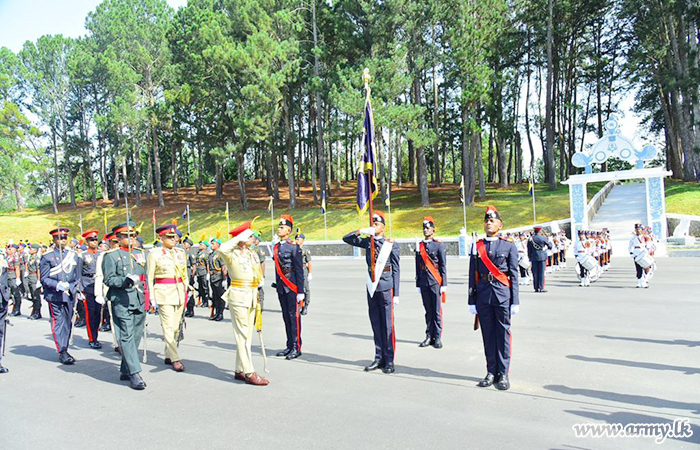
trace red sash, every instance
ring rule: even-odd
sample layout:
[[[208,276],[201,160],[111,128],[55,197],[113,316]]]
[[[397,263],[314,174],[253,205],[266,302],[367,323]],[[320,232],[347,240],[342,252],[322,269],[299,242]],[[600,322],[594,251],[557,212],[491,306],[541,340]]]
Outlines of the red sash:
[[[481,260],[488,270],[490,274],[500,282],[510,288],[511,284],[509,278],[496,267],[490,259],[487,254],[485,247],[484,240],[479,240],[476,245],[478,254]]]
[[[281,243],[275,244],[273,258],[275,263],[276,273],[290,290],[296,294],[298,293],[298,287],[289,280],[284,274],[279,263],[278,250]]]
[[[442,285],[442,278],[438,270],[435,266],[433,262],[428,256],[425,247],[425,243],[421,241],[420,246],[420,254],[427,269],[436,280],[441,287]],[[446,296],[444,292],[442,294],[442,303],[446,303]]]

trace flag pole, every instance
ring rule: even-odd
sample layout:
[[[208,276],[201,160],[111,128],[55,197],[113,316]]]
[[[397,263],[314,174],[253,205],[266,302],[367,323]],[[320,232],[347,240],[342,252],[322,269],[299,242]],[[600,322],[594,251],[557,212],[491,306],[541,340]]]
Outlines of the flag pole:
[[[373,179],[373,168],[369,166],[368,170],[369,192],[369,226],[372,227],[373,223],[373,195],[372,191],[373,185],[372,181]],[[375,282],[375,254],[374,235],[370,236],[371,266],[370,271],[371,277],[371,281]],[[366,93],[366,103],[370,103],[370,94],[371,90],[369,84],[371,78],[369,68],[365,68],[363,72],[363,80]],[[373,151],[372,142],[370,142],[370,151]],[[370,120],[370,127],[373,128],[373,124]],[[374,130],[367,130],[368,134]]]
[[[466,210],[466,189],[464,181],[464,175],[462,175],[462,191],[461,200],[463,212],[463,221],[465,234],[465,236],[467,231]]]
[[[275,233],[274,222],[274,198],[272,195],[270,198],[270,211],[271,217],[270,215],[271,227],[271,241],[274,240]]]
[[[388,209],[389,221],[389,232],[390,238],[393,238],[392,223],[392,211],[391,207],[390,190],[390,185],[387,192],[387,200],[386,205]]]
[[[188,236],[191,232],[190,225],[190,210],[189,205],[188,203],[186,207],[187,211],[187,220],[188,232]]]
[[[107,235],[108,232],[107,227],[107,214],[105,209],[103,209],[103,216],[104,230],[105,230],[104,234]]]
[[[534,166],[532,166],[531,169],[532,194],[533,212],[533,224],[534,226],[537,222],[536,215],[536,211],[535,190],[535,185],[534,170]]]
[[[156,212],[154,208],[153,211],[152,215],[153,229],[154,237],[153,241],[155,242],[157,237],[156,230],[156,221],[157,223],[156,216]]]
[[[82,214],[79,214],[79,221],[80,233],[82,237],[83,231],[83,225]]]
[[[227,230],[231,230],[230,226],[229,213],[229,203],[227,200],[226,205],[226,214],[227,226]]]
[[[324,240],[328,241],[327,240],[327,225],[326,212],[324,212]]]

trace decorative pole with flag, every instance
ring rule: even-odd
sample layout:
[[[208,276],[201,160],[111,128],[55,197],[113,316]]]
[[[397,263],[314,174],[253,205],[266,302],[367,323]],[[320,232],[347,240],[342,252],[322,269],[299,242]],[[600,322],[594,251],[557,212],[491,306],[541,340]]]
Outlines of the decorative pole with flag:
[[[80,233],[82,237],[83,231],[83,225],[82,214],[79,214],[79,223]]]
[[[103,209],[103,219],[105,234],[106,235],[108,231],[108,222],[107,213],[106,209]]]
[[[326,204],[325,191],[323,191],[322,194],[321,207],[321,211],[323,215],[324,221],[324,240],[328,241],[327,240],[327,223],[326,216],[327,208]]]
[[[529,183],[529,195],[532,196],[533,210],[533,225],[537,223],[536,214],[535,190],[534,173],[534,167],[531,167],[531,171]]]
[[[392,230],[392,217],[391,213],[390,186],[385,195],[385,205],[387,209],[389,218],[389,234],[390,238],[393,237]]]
[[[369,207],[369,225],[372,226],[373,222],[373,199],[377,195],[378,191],[377,181],[375,176],[376,172],[376,165],[373,121],[369,83],[371,78],[368,68],[365,68],[363,74],[363,81],[366,92],[365,113],[363,132],[362,136],[364,149],[360,162],[358,174],[358,181],[357,204],[358,212],[362,215]],[[375,282],[374,267],[375,252],[374,243],[374,236],[370,236],[371,267],[370,270],[372,281]]]
[[[229,211],[229,203],[227,200],[226,204],[226,208],[225,215],[227,223],[227,230],[228,230],[232,229],[230,228]]]
[[[190,224],[190,211],[189,204],[187,204],[186,209],[187,217],[188,235],[191,233]]]
[[[462,175],[459,192],[460,194],[460,202],[462,203],[463,215],[464,231],[466,235],[467,230],[466,211],[466,196],[465,192],[464,175]]]
[[[154,242],[157,238],[156,229],[157,219],[156,215],[156,211],[154,208],[152,211],[152,221],[154,237]]]
[[[270,199],[267,210],[269,213],[270,211],[271,229],[271,240],[274,240],[275,233],[274,220],[274,197],[270,195]]]

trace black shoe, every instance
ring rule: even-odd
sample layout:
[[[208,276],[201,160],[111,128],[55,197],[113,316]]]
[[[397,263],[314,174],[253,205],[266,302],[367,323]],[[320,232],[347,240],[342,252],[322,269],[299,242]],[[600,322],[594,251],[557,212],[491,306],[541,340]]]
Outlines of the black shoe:
[[[301,356],[302,355],[301,351],[294,349],[285,357],[286,360],[290,360],[295,359]]]
[[[496,383],[496,388],[500,390],[508,390],[510,387],[509,379],[507,374],[503,374],[499,376],[499,380],[497,384]]]
[[[9,372],[9,369],[1,365],[0,366],[0,374],[7,373]]]
[[[440,338],[435,338],[434,342],[432,344],[434,348],[439,349],[443,347],[443,345]]]
[[[548,291],[546,289],[542,289],[538,292],[542,293],[546,293]]]
[[[60,353],[59,354],[59,362],[60,362],[65,365],[71,365],[75,363],[75,359],[65,351]]]
[[[77,328],[84,327],[86,324],[84,319],[80,319],[76,321],[74,325]]]
[[[308,306],[305,304],[302,308],[302,310],[300,312],[301,315],[305,315],[307,314]]]
[[[223,315],[222,313],[218,313],[215,317],[214,320],[217,321],[222,321],[223,319]]]
[[[130,379],[130,376],[127,374],[120,374],[120,381],[126,381]]]
[[[37,313],[34,313],[28,317],[28,319],[33,320],[37,320],[41,318]]]
[[[95,342],[89,342],[89,347],[93,349],[100,349],[102,348],[102,344],[98,341],[93,341]]]
[[[104,323],[106,324],[101,325],[99,329],[100,332],[106,332],[111,331],[111,327],[109,323]]]
[[[192,311],[186,311],[184,315],[184,317],[189,318],[194,317],[194,312]]]
[[[364,370],[367,371],[371,371],[375,370],[379,368],[384,368],[384,364],[382,360],[379,360],[375,359],[370,365],[365,367]]]
[[[145,389],[146,385],[139,373],[135,373],[135,374],[129,376],[130,387],[135,390],[141,390]]]
[[[290,349],[286,349],[282,351],[281,351],[276,354],[276,356],[281,357],[285,357],[289,354],[290,354],[292,350]]]
[[[488,373],[484,379],[480,381],[477,385],[479,387],[488,387],[493,385],[494,381],[494,375],[490,373]]]
[[[419,347],[426,347],[433,344],[433,339],[431,338],[426,336],[425,340],[419,344]]]
[[[10,314],[10,316],[20,316],[21,314],[22,313],[18,310],[13,310]]]
[[[387,362],[389,363],[386,363],[385,367],[382,368],[382,372],[386,374],[394,373],[395,371],[394,364],[391,362]]]

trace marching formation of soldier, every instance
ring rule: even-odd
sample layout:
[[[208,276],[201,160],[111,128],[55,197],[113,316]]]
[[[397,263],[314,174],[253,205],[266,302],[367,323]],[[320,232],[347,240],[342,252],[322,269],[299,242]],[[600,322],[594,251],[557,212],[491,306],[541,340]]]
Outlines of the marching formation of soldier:
[[[235,378],[251,385],[264,386],[270,382],[254,370],[251,353],[253,330],[257,330],[261,341],[265,263],[268,258],[274,263],[275,279],[271,286],[276,289],[286,335],[286,346],[276,355],[291,361],[302,356],[302,317],[308,313],[313,266],[303,233],[298,230],[293,237],[294,218],[283,213],[278,224],[276,243],[266,251],[249,221],[229,231],[231,238],[224,242],[219,238],[201,239],[197,246],[172,223],[157,228],[158,241],[147,251],[132,221],[119,224],[101,239],[96,229],[82,233],[83,243],[69,239],[69,229],[61,226],[50,231],[51,247],[24,243],[8,245],[0,260],[0,347],[5,344],[6,316],[20,316],[23,296],[32,302],[30,319],[41,319],[41,298],[48,304],[52,335],[61,364],[76,363],[68,351],[75,327],[85,324],[89,348],[100,349],[99,332],[111,331],[114,349],[121,354],[120,378],[137,391],[145,388],[141,364],[147,362],[147,313],[158,313],[163,335],[165,362],[176,372],[186,371],[178,346],[184,337],[185,319],[195,316],[195,306],[210,307],[209,320],[222,322],[225,309],[230,311],[237,351]],[[470,252],[468,306],[482,335],[486,360],[486,375],[477,386],[507,390],[510,386],[509,376],[512,316],[519,312],[519,286],[532,282],[535,292],[545,292],[545,274],[565,268],[568,240],[563,232],[547,234],[538,225],[530,232],[500,234],[504,224],[497,209],[489,206],[484,217],[485,239],[473,240]],[[365,250],[367,302],[375,349],[374,358],[364,371],[395,372],[395,307],[398,303],[401,273],[399,244],[385,236],[386,218],[380,210],[372,212],[372,226],[352,231],[342,238],[345,243]],[[425,335],[418,347],[443,348],[443,305],[447,297],[447,252],[445,243],[436,237],[437,224],[434,218],[426,215],[422,221],[422,238],[415,241],[415,283],[425,311]],[[579,231],[574,253],[582,286],[589,286],[594,266],[602,272],[609,268],[612,249],[608,231]],[[637,271],[638,287],[647,287],[653,271],[654,238],[650,231],[638,224],[628,246]],[[0,356],[0,373],[7,373]],[[143,343],[143,359],[138,355]]]

